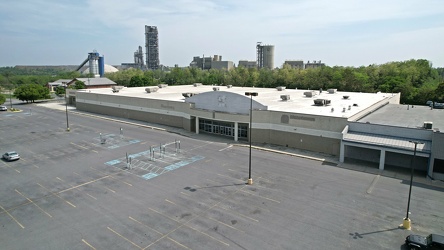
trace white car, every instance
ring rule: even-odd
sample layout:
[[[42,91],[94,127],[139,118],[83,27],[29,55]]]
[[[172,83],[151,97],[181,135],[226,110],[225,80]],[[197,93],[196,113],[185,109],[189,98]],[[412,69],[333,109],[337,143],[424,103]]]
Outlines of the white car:
[[[14,151],[10,151],[12,152],[7,152],[4,154],[3,154],[2,158],[6,160],[7,161],[11,161],[20,159],[20,155],[16,152]]]
[[[7,111],[7,107],[5,106],[0,106],[0,111]]]

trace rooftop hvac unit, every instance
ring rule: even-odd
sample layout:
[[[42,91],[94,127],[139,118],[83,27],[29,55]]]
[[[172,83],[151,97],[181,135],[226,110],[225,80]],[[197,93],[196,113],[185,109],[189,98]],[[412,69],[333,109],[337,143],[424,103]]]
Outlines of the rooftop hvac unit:
[[[345,95],[344,97],[343,95],[343,99],[349,99],[349,96]]]
[[[194,87],[201,86],[203,84],[201,83],[194,83]]]
[[[145,88],[145,90],[148,94],[149,93],[157,92],[158,88],[159,87],[149,87]]]
[[[188,98],[189,97],[191,97],[196,94],[194,93],[186,92],[188,93],[182,93],[182,96]]]
[[[330,105],[331,101],[332,100],[324,99],[315,99],[314,102],[315,105],[318,106],[325,106]]]
[[[232,85],[227,85],[227,88],[232,88]]]
[[[424,122],[423,128],[426,129],[432,129],[433,122],[426,122],[428,121]]]
[[[112,86],[112,90],[114,93],[118,92],[125,87],[123,86]]]
[[[286,87],[284,86],[280,86],[276,88],[278,91],[282,91],[286,89]]]
[[[316,95],[317,94],[313,91],[308,91],[304,92],[304,95],[307,97],[312,97]]]
[[[161,88],[165,88],[169,85],[167,84],[159,84],[158,87]]]
[[[331,94],[338,92],[337,91],[337,89],[328,89],[327,92]]]
[[[290,95],[281,95],[280,97],[283,101],[287,101],[290,100]]]
[[[213,87],[213,91],[219,91],[219,87]]]

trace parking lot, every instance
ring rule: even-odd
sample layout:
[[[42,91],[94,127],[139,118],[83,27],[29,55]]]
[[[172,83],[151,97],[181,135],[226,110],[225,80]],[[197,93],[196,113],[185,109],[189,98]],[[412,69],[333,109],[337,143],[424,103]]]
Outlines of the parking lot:
[[[405,216],[409,186],[409,180],[341,168],[326,161],[308,159],[256,149],[252,150],[252,167],[253,185],[247,185],[249,149],[223,140],[208,140],[208,136],[186,136],[142,124],[124,123],[69,110],[69,122],[65,111],[27,104],[22,113],[0,112],[0,151],[4,152],[14,150],[20,153],[22,159],[12,162],[0,161],[0,240],[2,249],[402,249],[405,237],[412,232],[425,235],[431,233],[444,233],[443,187],[414,182],[410,207],[413,231],[408,231],[398,228]]]

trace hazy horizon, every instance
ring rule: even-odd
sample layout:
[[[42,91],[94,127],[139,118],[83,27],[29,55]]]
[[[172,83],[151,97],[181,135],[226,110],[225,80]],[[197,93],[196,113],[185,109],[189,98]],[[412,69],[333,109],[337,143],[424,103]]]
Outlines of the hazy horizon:
[[[359,2],[351,0],[328,1],[324,0],[277,0],[272,2],[261,0],[252,1],[216,0],[187,0],[153,1],[134,0],[116,1],[81,0],[76,2],[48,0],[26,0],[22,1],[5,1],[0,3],[0,54],[0,67],[22,65],[37,66],[80,65],[90,52],[95,50],[105,57],[105,64],[116,65],[133,62],[133,54],[141,45],[145,54],[144,25],[157,26],[159,33],[160,63],[167,66],[188,66],[194,56],[204,56],[222,55],[222,60],[232,61],[237,65],[239,60],[256,60],[256,42],[275,45],[275,67],[281,67],[285,60],[321,61],[329,66],[351,66],[355,67],[414,59],[425,59],[430,61],[434,67],[444,67],[444,51],[441,46],[444,36],[444,1],[436,0],[415,1],[403,0]]]

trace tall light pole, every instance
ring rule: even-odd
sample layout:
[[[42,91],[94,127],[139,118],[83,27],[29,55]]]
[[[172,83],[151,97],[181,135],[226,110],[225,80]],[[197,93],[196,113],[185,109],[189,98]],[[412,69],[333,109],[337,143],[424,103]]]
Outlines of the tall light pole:
[[[415,141],[410,141],[408,142],[413,143],[415,144],[414,149],[414,153],[410,163],[411,171],[410,185],[409,189],[408,202],[406,216],[403,221],[403,225],[402,225],[404,229],[411,230],[411,221],[409,218],[409,213],[411,194],[413,180],[414,168],[414,164],[413,164],[416,157],[417,147],[418,144],[423,144],[423,142]]]
[[[254,96],[258,96],[258,93],[256,92],[245,92],[246,97],[247,96],[250,96],[250,112],[249,117],[250,115],[249,128],[249,135],[248,133],[249,141],[249,171],[248,184],[252,186],[253,182],[251,174],[251,156],[252,138],[252,97]]]
[[[68,88],[67,87],[65,84],[65,99],[66,115],[66,119],[67,127],[66,131],[70,132],[68,131],[70,131],[68,117],[68,104],[67,97],[66,93]]]

